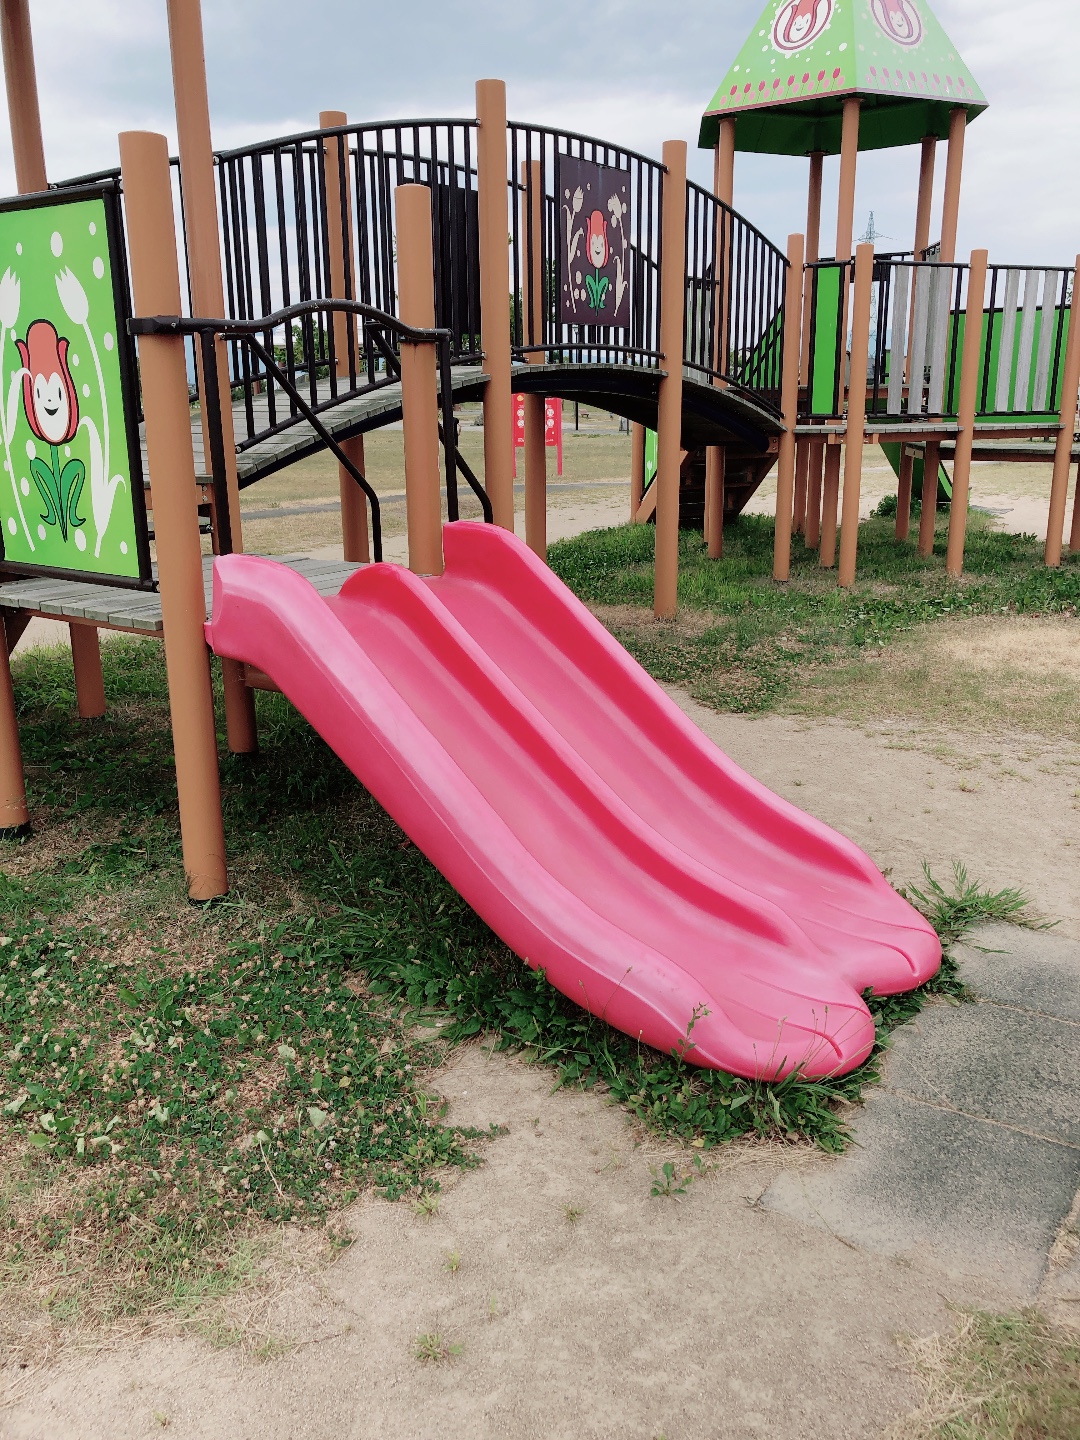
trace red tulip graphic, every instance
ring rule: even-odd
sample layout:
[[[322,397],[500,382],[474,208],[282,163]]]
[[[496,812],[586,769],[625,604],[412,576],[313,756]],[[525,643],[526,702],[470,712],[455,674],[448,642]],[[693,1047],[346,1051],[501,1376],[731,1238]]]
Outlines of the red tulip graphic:
[[[30,325],[25,341],[16,341],[24,369],[23,396],[26,418],[35,436],[50,445],[52,468],[39,456],[32,459],[31,470],[46,508],[41,518],[47,525],[59,525],[65,542],[69,527],[80,527],[86,522],[78,514],[78,505],[85,478],[84,462],[73,458],[61,466],[58,446],[71,442],[79,427],[78,397],[67,361],[69,341],[61,337],[48,320],[37,320]]]
[[[585,282],[589,305],[594,312],[598,313],[604,308],[606,295],[611,283],[609,278],[600,274],[601,269],[607,265],[610,253],[606,220],[601,210],[594,210],[589,218],[586,236],[586,252],[596,272],[595,276],[586,276]]]

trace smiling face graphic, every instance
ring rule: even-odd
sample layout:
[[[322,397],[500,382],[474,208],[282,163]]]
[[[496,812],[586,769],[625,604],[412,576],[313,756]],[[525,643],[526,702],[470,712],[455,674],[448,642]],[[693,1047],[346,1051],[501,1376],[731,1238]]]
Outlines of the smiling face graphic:
[[[780,8],[775,20],[772,35],[774,45],[783,52],[790,52],[803,49],[817,39],[826,27],[831,17],[833,9],[833,0],[790,0]]]
[[[923,37],[923,27],[921,18],[913,0],[872,0],[871,8],[878,25],[889,38],[906,47],[912,47],[920,43]]]
[[[69,341],[59,336],[55,328],[49,321],[37,320],[29,327],[25,341],[16,341],[24,369],[23,388],[24,407],[30,428],[38,438],[51,445],[58,446],[71,440],[79,427],[78,399],[67,361]]]

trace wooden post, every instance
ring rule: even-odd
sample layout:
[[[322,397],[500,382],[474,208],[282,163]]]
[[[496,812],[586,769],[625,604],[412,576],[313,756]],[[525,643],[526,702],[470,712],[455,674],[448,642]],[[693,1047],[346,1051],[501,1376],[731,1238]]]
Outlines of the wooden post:
[[[1080,550],[1080,464],[1078,464],[1074,495],[1074,500],[1069,548],[1075,553]]]
[[[6,636],[0,646],[0,839],[8,840],[25,837],[30,834],[29,814],[26,797],[25,782]]]
[[[913,453],[906,445],[901,445],[900,467],[898,481],[897,514],[895,524],[895,537],[897,541],[907,541],[910,531],[910,524],[914,459]]]
[[[793,533],[802,534],[805,530],[808,493],[809,471],[809,440],[796,438],[793,516]]]
[[[930,230],[932,215],[933,194],[937,146],[938,142],[936,136],[928,136],[923,139],[921,147],[920,173],[914,247],[914,258],[916,262],[920,261],[930,242]]]
[[[836,246],[835,259],[840,262],[849,260],[852,255],[858,150],[860,125],[861,101],[854,96],[844,101],[842,125],[842,144],[840,170]]]
[[[638,510],[641,503],[644,486],[646,452],[646,427],[634,421],[631,427],[630,521],[630,523],[637,523]]]
[[[17,189],[20,194],[40,193],[48,188],[40,115],[39,101],[28,0],[0,0],[0,37],[2,41],[7,98]],[[81,718],[97,718],[105,713],[104,688],[97,627],[69,625],[78,709]]]
[[[723,549],[723,516],[726,451],[724,447],[714,445],[706,447],[706,476],[704,536],[710,558],[720,559]],[[716,241],[716,255],[724,281],[722,292],[718,293],[715,332],[717,339],[716,367],[723,371],[727,347],[727,326],[730,294],[729,227],[726,212],[720,211]],[[714,194],[725,206],[733,205],[736,125],[733,116],[721,119],[714,155]]]
[[[812,152],[810,156],[805,263],[808,268],[820,258],[820,237],[824,158],[823,152]],[[794,520],[795,529],[806,536],[809,524],[808,514],[812,476],[812,451],[814,442],[805,438],[797,442],[795,515]],[[810,360],[812,300],[812,271],[805,269],[803,279],[802,344],[801,351],[800,385],[808,384]],[[819,462],[817,495],[820,505],[820,466]],[[819,522],[814,522],[814,534],[818,534]]]
[[[939,471],[940,465],[940,439],[929,439],[924,445],[924,469],[921,499],[921,513],[918,546],[918,553],[926,559],[933,554],[935,537]]]
[[[539,160],[521,164],[522,204],[522,233],[526,238],[526,254],[528,258],[528,276],[523,288],[523,338],[527,347],[544,343],[543,215],[542,167]],[[542,560],[547,558],[547,515],[546,405],[544,396],[529,393],[525,397],[525,515],[526,543]],[[527,355],[529,364],[543,364],[546,358],[543,351]]]
[[[856,572],[862,465],[865,440],[865,392],[868,367],[874,257],[874,245],[870,243],[859,245],[856,252],[855,281],[852,315],[851,369],[845,442],[845,460],[839,574],[840,586],[850,586],[854,581]]]
[[[942,218],[941,261],[952,264],[955,260],[967,114],[964,107],[957,107],[951,112]]]
[[[217,317],[225,314],[224,292],[200,0],[167,0],[167,8],[182,184],[184,220],[192,310],[195,315]],[[243,665],[231,660],[221,660],[229,748],[235,753],[253,753],[258,745],[253,692],[247,687]],[[216,342],[218,365],[217,381],[222,401],[220,408],[233,550],[240,552],[243,546],[227,348],[220,336]],[[204,407],[203,411],[204,455],[210,455]],[[161,524],[155,509],[155,528],[160,544]],[[155,500],[157,495],[156,480],[151,469]]]
[[[206,900],[225,893],[228,887],[211,678],[204,629],[206,614],[184,341],[181,337],[143,336],[138,343],[148,456],[153,482],[159,580],[185,870],[192,900]],[[136,315],[178,315],[182,310],[168,146],[164,136],[130,131],[119,136],[134,306]]]
[[[347,136],[326,137],[323,148],[324,179],[328,224],[330,294],[335,298],[355,299],[355,275],[350,276],[354,239],[350,161]],[[347,468],[338,462],[343,548],[343,559],[351,563],[367,563],[371,560],[367,500]],[[360,353],[355,320],[338,312],[333,318],[333,329],[337,377],[348,379],[350,375],[349,340],[353,337],[353,364],[359,369]],[[365,474],[364,437],[359,435],[339,442],[349,459],[361,474]],[[323,130],[345,127],[348,122],[346,112],[324,111],[319,114],[319,127]]]
[[[958,419],[959,430],[955,445],[946,568],[950,577],[959,578],[963,571],[970,486],[970,478],[982,354],[982,327],[981,323],[966,325],[963,348],[960,381]],[[977,250],[971,253],[967,306],[968,317],[983,317],[988,258],[987,250]]]
[[[823,568],[833,568],[836,558],[836,543],[839,500],[839,484],[841,464],[841,451],[840,442],[825,444],[822,510],[819,543],[819,565]]]
[[[440,575],[443,569],[438,423],[437,357],[435,345],[401,343],[401,371],[407,520],[410,568],[419,575]],[[426,186],[411,184],[395,189],[399,299],[399,316],[404,323],[418,329],[434,329],[435,309],[431,193]]]
[[[1080,283],[1080,254],[1076,259],[1065,362],[1063,369],[1059,433],[1057,438],[1052,480],[1046,544],[1044,553],[1045,563],[1053,568],[1060,564],[1073,439],[1075,431],[1078,396],[1080,389]],[[1080,514],[1080,498],[1074,504],[1074,516],[1071,539],[1071,549],[1080,548],[1080,531],[1076,522]]]
[[[788,237],[787,257],[789,266],[786,286],[781,407],[785,429],[781,437],[778,468],[773,579],[786,582],[790,575],[791,546],[796,453],[796,434],[801,354],[801,322],[803,302],[804,237],[796,234]]]
[[[708,447],[706,455],[706,505],[705,538],[710,559],[722,559],[726,477],[726,446]]]
[[[820,542],[821,528],[822,489],[825,445],[819,440],[811,440],[808,447],[808,470],[807,507],[805,527],[805,545],[811,549],[816,549]]]
[[[687,145],[682,141],[667,141],[663,148],[662,251],[660,338],[664,372],[659,384],[658,425],[658,453],[655,555],[654,613],[657,618],[674,619],[677,609],[679,517],[686,271]]]
[[[502,80],[480,80],[476,85],[478,202],[479,210],[479,253],[481,272],[481,323],[485,373],[490,377],[484,395],[484,433],[485,481],[496,525],[514,531],[513,449],[509,256],[509,218],[507,152],[506,89]]]

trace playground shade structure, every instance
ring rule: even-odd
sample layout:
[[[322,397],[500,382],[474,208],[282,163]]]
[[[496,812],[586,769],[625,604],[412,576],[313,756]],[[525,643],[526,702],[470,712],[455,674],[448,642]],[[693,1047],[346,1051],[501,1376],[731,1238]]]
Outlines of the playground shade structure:
[[[358,570],[335,598],[323,599],[304,578],[270,560],[241,554],[216,559],[209,641],[218,654],[265,670],[409,836],[502,939],[568,997],[621,1030],[662,1051],[679,1050],[689,1062],[754,1078],[847,1073],[868,1058],[875,1032],[862,992],[899,993],[923,984],[941,964],[938,937],[856,846],[757,784],[714,747],[555,576],[517,538],[495,527],[461,523],[445,528],[446,573],[426,580],[392,564]]]

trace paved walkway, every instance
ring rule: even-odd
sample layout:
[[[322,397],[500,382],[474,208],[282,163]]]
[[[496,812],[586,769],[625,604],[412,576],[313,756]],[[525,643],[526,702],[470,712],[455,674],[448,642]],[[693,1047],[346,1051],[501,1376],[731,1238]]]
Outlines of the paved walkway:
[[[762,1204],[875,1253],[929,1263],[953,1275],[989,1280],[1024,1301],[1080,1306],[1080,942],[995,925],[979,932],[976,943],[958,951],[963,975],[978,997],[974,1005],[935,1004],[899,1033],[885,1067],[883,1087],[872,1091],[854,1126],[857,1145],[833,1165],[784,1172],[767,1191]]]

